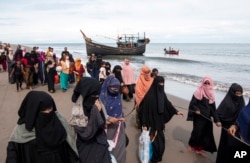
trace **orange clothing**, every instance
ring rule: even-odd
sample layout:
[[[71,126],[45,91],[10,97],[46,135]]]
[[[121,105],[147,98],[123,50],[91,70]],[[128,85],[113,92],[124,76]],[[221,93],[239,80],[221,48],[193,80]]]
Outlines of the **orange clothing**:
[[[151,71],[149,67],[145,66],[144,65],[141,69],[140,75],[136,84],[135,91],[135,97],[136,103],[139,107],[139,105],[148,91],[151,86],[153,82],[154,78],[151,77]]]

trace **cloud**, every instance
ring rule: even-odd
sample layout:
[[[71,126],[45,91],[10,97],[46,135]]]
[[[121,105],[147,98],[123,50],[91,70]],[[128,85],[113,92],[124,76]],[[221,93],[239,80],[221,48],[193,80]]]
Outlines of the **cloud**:
[[[94,38],[98,35],[105,35],[112,38],[116,38],[117,34],[122,33],[141,33],[145,32],[150,38],[152,42],[215,42],[219,41],[224,42],[250,42],[250,37],[245,37],[250,35],[249,27],[250,25],[249,21],[250,12],[248,8],[250,2],[243,0],[234,1],[220,0],[212,0],[208,1],[202,0],[177,0],[173,1],[159,0],[156,2],[149,0],[140,1],[128,0],[124,1],[110,0],[96,0],[88,1],[76,0],[72,1],[60,0],[35,0],[31,1],[27,0],[9,0],[0,2],[0,7],[1,13],[0,20],[1,40],[9,42],[24,41],[29,43],[36,42],[82,42],[82,37],[79,31],[81,28],[89,36]]]

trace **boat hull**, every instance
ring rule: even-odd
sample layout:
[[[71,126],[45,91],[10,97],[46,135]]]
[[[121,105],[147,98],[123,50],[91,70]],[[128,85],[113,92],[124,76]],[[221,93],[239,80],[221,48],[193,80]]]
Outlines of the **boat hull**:
[[[109,46],[102,44],[97,43],[92,41],[91,38],[87,37],[84,32],[80,30],[80,31],[82,34],[85,41],[86,48],[87,54],[88,56],[92,54],[93,53],[96,55],[103,55],[101,56],[108,55],[143,55],[146,49],[146,44],[148,44],[150,40],[148,38],[140,39],[137,40],[137,43],[123,42],[120,41],[116,44],[119,46],[115,47]]]
[[[145,44],[144,44],[138,47],[125,48],[123,47],[116,47],[108,46],[91,42],[89,42],[85,40],[86,44],[87,55],[91,55],[93,53],[97,55],[143,55],[144,52],[145,54],[146,46]]]
[[[179,51],[165,51],[165,54],[174,55],[179,55]]]

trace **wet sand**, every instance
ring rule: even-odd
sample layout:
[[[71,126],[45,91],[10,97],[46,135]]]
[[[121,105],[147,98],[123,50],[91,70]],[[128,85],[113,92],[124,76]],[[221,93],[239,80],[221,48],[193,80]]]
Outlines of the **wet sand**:
[[[216,153],[212,154],[208,153],[206,158],[197,155],[193,153],[188,152],[187,149],[188,140],[192,129],[192,122],[186,121],[187,109],[188,105],[188,101],[169,95],[168,96],[169,99],[178,110],[183,112],[186,115],[183,117],[175,115],[170,122],[166,126],[165,136],[166,138],[166,147],[163,160],[162,162],[166,162],[173,163],[177,162],[194,163],[213,163],[216,157]],[[0,72],[0,85],[1,89],[0,94],[0,113],[0,132],[1,130],[0,139],[0,161],[1,163],[5,162],[6,154],[6,148],[9,136],[10,136],[12,131],[16,124],[18,117],[17,112],[22,101],[25,96],[29,91],[27,88],[19,92],[16,91],[16,85],[8,83],[8,72]],[[135,127],[135,111],[134,111],[126,117],[126,132],[129,138],[129,144],[127,148],[127,163],[138,163],[137,150],[138,138],[140,134],[140,130]],[[58,111],[62,113],[69,120],[71,113],[71,109],[73,105],[71,101],[71,96],[74,88],[74,84],[69,85],[69,89],[65,93],[61,91],[58,83],[55,87],[57,92],[51,94],[55,101],[57,106]],[[133,102],[127,102],[123,101],[123,110],[126,116],[130,112],[133,107]],[[33,87],[34,90],[47,91],[47,85],[43,86],[39,84]],[[218,144],[220,129],[214,126],[214,132],[216,143]],[[25,88],[25,83],[22,87]]]

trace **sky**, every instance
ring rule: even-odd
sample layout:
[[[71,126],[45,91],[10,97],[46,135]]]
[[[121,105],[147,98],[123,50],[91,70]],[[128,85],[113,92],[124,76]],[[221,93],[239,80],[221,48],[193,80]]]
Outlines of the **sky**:
[[[98,42],[114,42],[118,34],[140,34],[141,37],[145,33],[150,39],[151,43],[250,43],[250,0],[153,0],[64,0],[0,0],[0,41],[12,43],[79,43],[83,42],[83,38],[80,32],[80,29],[89,37]]]

